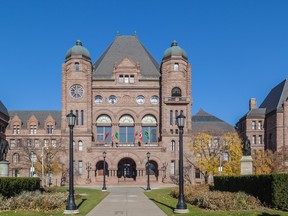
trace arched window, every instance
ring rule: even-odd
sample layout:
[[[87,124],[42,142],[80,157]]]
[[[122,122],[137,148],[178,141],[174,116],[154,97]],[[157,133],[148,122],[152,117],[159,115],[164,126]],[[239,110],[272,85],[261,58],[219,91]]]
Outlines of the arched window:
[[[174,70],[175,72],[179,71],[179,65],[180,64],[176,63],[174,65]]]
[[[111,118],[107,115],[101,115],[97,118],[96,123],[96,141],[101,142],[107,142],[105,143],[111,142],[112,138],[111,140],[112,135],[111,130],[112,126],[112,122]]]
[[[145,116],[144,116],[141,122],[142,124],[142,138],[144,143],[158,142],[157,141],[157,121],[155,117],[151,115],[147,115]]]
[[[78,149],[79,151],[83,151],[83,143],[80,139],[78,142]]]
[[[172,97],[178,97],[182,95],[181,90],[180,88],[176,87],[174,87],[171,92]]]
[[[15,164],[19,163],[20,161],[20,157],[18,153],[14,153],[12,157],[12,163]]]
[[[226,152],[224,152],[223,155],[223,161],[229,161],[229,154]]]
[[[122,143],[133,143],[134,141],[134,119],[129,115],[124,115],[120,118],[119,122],[120,126],[119,127],[119,142]]]
[[[171,151],[175,151],[175,140],[172,140],[171,143]]]

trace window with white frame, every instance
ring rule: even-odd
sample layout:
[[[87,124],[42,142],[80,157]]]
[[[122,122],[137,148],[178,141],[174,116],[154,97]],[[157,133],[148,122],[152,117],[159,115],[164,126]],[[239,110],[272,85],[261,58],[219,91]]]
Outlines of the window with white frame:
[[[107,143],[112,141],[112,122],[111,118],[107,115],[101,115],[97,118],[96,123],[96,141],[101,142],[107,142]]]
[[[14,153],[12,157],[12,163],[15,164],[19,163],[20,161],[20,157],[18,153]]]
[[[80,160],[78,162],[78,174],[81,175],[83,174],[83,162],[84,161]]]
[[[36,125],[30,125],[30,134],[36,134],[37,133],[37,129]]]
[[[255,130],[256,130],[256,121],[252,121],[252,129]]]
[[[256,144],[256,135],[253,135],[252,138],[252,144]]]
[[[51,144],[53,148],[56,148],[57,147],[57,143],[56,139],[51,139]]]
[[[262,121],[258,121],[258,130],[262,130]]]
[[[49,143],[49,140],[48,139],[44,139],[44,147],[47,148]]]
[[[226,152],[224,152],[223,155],[223,161],[228,161],[229,159],[229,154]]]
[[[170,173],[171,175],[175,175],[175,160],[172,160],[170,166]]]
[[[20,125],[13,125],[13,134],[20,134]]]
[[[171,143],[171,151],[175,151],[175,140],[172,140]]]
[[[123,75],[119,75],[119,81],[118,79],[119,83],[123,83],[124,81]]]
[[[78,71],[80,70],[80,66],[79,62],[75,62],[74,67],[75,70]]]
[[[135,80],[134,75],[130,75],[130,83],[135,83]]]
[[[146,143],[157,142],[157,121],[155,117],[151,115],[147,115],[145,116],[144,116],[141,122],[142,126],[142,134],[143,142]]]
[[[78,149],[79,151],[83,151],[83,143],[80,139],[78,142]]]
[[[262,135],[259,135],[258,138],[258,144],[262,144],[263,142],[263,140]]]
[[[175,72],[179,71],[179,65],[180,64],[176,63],[174,65],[174,70]]]
[[[27,147],[31,147],[32,145],[31,139],[27,139]]]
[[[15,139],[11,139],[10,142],[10,147],[12,148],[16,147],[16,144]]]
[[[49,124],[48,126],[47,124],[47,134],[53,134],[54,130],[53,132],[53,125]]]
[[[35,148],[39,148],[40,146],[40,140],[39,139],[35,139],[34,142]]]

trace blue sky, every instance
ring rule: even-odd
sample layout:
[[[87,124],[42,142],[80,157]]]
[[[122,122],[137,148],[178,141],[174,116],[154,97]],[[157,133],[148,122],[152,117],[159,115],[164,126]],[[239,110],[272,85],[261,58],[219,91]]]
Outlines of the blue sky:
[[[271,89],[287,77],[288,69],[288,1],[282,0],[217,0],[183,0],[179,1],[165,0],[109,0],[105,1],[93,0],[85,0],[81,1],[67,0],[34,1],[30,0],[12,0],[0,2],[0,38],[1,84],[0,99],[6,106],[8,110],[61,110],[61,66],[64,61],[67,50],[74,45],[76,40],[80,39],[85,47],[89,50],[93,64],[114,39],[117,31],[122,35],[132,35],[135,31],[142,43],[160,64],[165,49],[169,47],[173,40],[177,40],[179,46],[186,50],[189,60],[193,67],[192,78],[192,94],[194,102],[192,109],[193,115],[201,108],[233,125],[248,111],[248,103],[250,98],[256,98],[258,107]]]

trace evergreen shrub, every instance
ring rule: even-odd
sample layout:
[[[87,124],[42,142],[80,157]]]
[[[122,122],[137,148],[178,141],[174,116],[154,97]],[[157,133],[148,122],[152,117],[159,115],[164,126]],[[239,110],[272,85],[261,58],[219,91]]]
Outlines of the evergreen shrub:
[[[24,191],[33,191],[40,190],[40,178],[34,177],[0,177],[0,194],[4,197],[9,197],[17,195],[23,192]]]
[[[216,190],[234,192],[242,191],[246,193],[250,194],[256,197],[264,204],[270,207],[283,210],[288,210],[288,174],[270,174],[268,175],[256,175],[234,176],[218,176],[214,177],[214,189]]]

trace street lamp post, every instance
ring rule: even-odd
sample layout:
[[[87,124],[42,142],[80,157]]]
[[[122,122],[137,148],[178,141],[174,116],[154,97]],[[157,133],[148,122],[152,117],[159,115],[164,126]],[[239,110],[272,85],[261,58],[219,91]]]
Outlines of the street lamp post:
[[[106,155],[107,154],[104,150],[103,155],[103,159],[104,157],[103,164],[103,184],[102,191],[107,191],[106,184],[106,161],[105,163]]]
[[[176,213],[186,213],[190,211],[187,208],[187,206],[184,200],[184,190],[183,171],[183,130],[185,122],[185,118],[187,118],[181,112],[179,116],[176,117],[177,125],[179,129],[179,193],[178,202],[175,210],[173,211]]]
[[[151,191],[150,184],[150,175],[149,173],[150,169],[149,171],[150,167],[150,163],[149,159],[151,154],[149,153],[151,152],[147,152],[146,156],[147,154],[147,186],[146,191]]]
[[[69,114],[66,116],[67,118],[68,125],[70,130],[69,147],[69,194],[65,212],[63,213],[65,214],[78,214],[79,212],[75,203],[74,196],[74,177],[73,158],[73,128],[75,124],[75,121],[76,117],[71,110]]]

